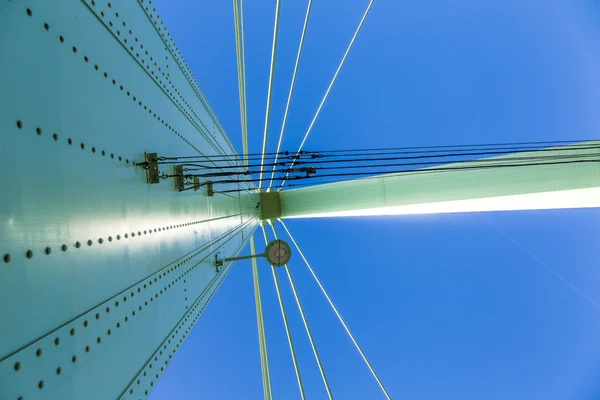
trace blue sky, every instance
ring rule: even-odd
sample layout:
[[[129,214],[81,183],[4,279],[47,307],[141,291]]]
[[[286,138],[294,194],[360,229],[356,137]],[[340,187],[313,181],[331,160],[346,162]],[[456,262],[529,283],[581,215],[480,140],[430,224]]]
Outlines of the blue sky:
[[[593,303],[600,300],[600,210],[551,211],[289,221],[288,224],[394,399],[600,399],[600,309]],[[582,139],[598,138],[600,81],[600,8],[591,0],[388,1],[377,0],[306,145],[307,150]],[[150,399],[261,399],[262,393],[250,262],[238,263],[176,356]],[[241,144],[232,1],[155,0],[156,6],[237,149]],[[283,148],[295,151],[369,1],[315,0]],[[297,255],[290,263],[335,397],[345,399],[377,399],[383,396]],[[247,85],[251,152],[261,151],[275,1],[245,2]],[[299,398],[292,364],[268,266],[261,263],[261,280],[274,396],[285,399]],[[304,2],[283,2],[276,70],[269,149],[275,149],[306,6]],[[325,398],[325,392],[288,285],[282,284],[308,398]]]

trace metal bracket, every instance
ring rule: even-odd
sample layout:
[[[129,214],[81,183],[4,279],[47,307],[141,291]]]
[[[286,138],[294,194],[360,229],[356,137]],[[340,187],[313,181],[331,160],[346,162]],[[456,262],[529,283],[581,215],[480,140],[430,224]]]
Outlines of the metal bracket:
[[[223,260],[219,260],[218,258],[218,254],[215,254],[215,266],[217,274],[220,270],[224,263]]]
[[[159,177],[158,160],[157,153],[144,153],[144,155],[146,166],[146,178],[148,184],[159,184]]]
[[[207,196],[211,197],[214,196],[214,192],[213,183],[211,181],[207,181],[206,184],[207,192]]]
[[[175,187],[177,191],[182,191],[184,188],[184,186],[183,167],[179,165],[180,166],[177,165],[173,167],[173,171]]]

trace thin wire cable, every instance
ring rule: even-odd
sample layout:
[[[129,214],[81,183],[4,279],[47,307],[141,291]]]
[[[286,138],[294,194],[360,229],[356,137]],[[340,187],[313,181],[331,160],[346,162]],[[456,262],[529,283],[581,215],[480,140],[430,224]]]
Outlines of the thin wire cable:
[[[282,314],[283,319],[287,337],[293,362],[301,397],[304,400],[306,399],[303,385],[297,360],[292,338],[284,305],[282,297],[278,278],[276,272],[276,267],[271,265],[272,272],[277,294],[278,300]],[[265,244],[268,244],[268,239],[266,229],[264,225],[262,225],[262,228],[265,241]]]
[[[409,166],[420,166],[423,168],[429,168],[424,166],[430,166],[445,165],[448,163],[441,161],[432,161],[428,162],[379,164],[371,165],[354,165],[330,167],[319,167],[313,168],[315,172],[322,171],[336,170],[353,169],[378,168],[383,168]],[[237,172],[221,172],[196,174],[193,176],[202,177],[206,177],[247,176],[257,174],[261,171],[259,170],[249,170],[243,173]],[[564,159],[564,157],[533,157],[526,159],[526,161],[541,161]],[[570,159],[580,159],[588,157],[598,157],[598,155],[579,155],[570,157]],[[186,169],[183,171],[201,171],[204,169],[193,168]],[[287,168],[277,169],[276,172],[283,173],[288,172]],[[482,161],[476,160],[470,161],[461,161],[459,162],[479,163]],[[378,173],[385,174],[386,170],[382,170]],[[502,164],[498,164],[498,168],[502,166]],[[519,161],[525,161],[524,159],[519,159]],[[505,160],[504,162],[510,162],[510,160]],[[265,168],[264,172],[268,172]],[[302,171],[294,171],[301,173]],[[318,176],[314,176],[316,179]],[[600,161],[599,159],[595,161]]]
[[[551,150],[560,145],[590,145],[590,143],[598,142],[598,139],[589,139],[585,140],[567,141],[507,143],[483,144],[461,145],[433,146],[417,146],[399,147],[334,150],[310,151],[301,151],[297,154],[286,151],[264,153],[266,158],[285,155],[289,158],[307,157],[309,158],[317,155],[319,158],[324,156],[332,157],[335,155],[329,153],[350,153],[355,152],[359,155],[367,155],[371,153],[376,154],[403,154],[420,153],[424,154],[433,153],[442,153],[448,151],[503,150],[525,150],[529,149],[538,150]],[[159,161],[200,158],[213,161],[218,161],[214,158],[224,159],[221,161],[229,161],[233,158],[239,158],[238,154],[222,155],[202,155],[171,157],[159,157]],[[255,159],[260,159],[263,153],[252,153],[247,155]],[[350,154],[341,154],[334,157],[342,157],[347,156]],[[416,150],[418,149],[426,149],[418,151],[398,151],[401,150]],[[446,150],[430,150],[443,148]],[[473,149],[476,147],[484,147],[480,149]],[[497,146],[505,146],[500,148]]]
[[[425,149],[429,150],[434,149],[462,148],[483,147],[508,146],[518,146],[539,145],[545,145],[574,144],[594,141],[598,139],[588,139],[584,140],[551,141],[512,142],[502,143],[465,144],[455,145],[418,146],[397,147],[387,148],[380,148],[358,149],[362,151],[381,151],[392,150]],[[352,152],[358,150],[352,149],[338,149],[327,151],[325,152]]]
[[[356,340],[331,299],[325,290],[310,264],[306,258],[289,230],[283,220],[279,219],[279,221],[282,225],[298,251],[327,300],[352,341],[360,354],[388,400],[392,399],[377,374]]]
[[[282,124],[280,133],[276,152],[275,163],[277,163],[278,157],[280,150],[287,120],[293,92],[295,86],[297,71],[298,69],[302,51],[306,32],[310,14],[312,4],[312,0],[309,0],[305,17],[295,64],[292,77]],[[275,172],[275,166],[272,173],[271,178],[268,189],[271,189]]]
[[[544,166],[553,165],[575,164],[580,163],[596,163],[600,162],[600,158],[597,159],[549,162],[535,163],[506,164],[498,165],[485,165],[467,166],[461,167],[457,166],[445,167],[435,167],[423,169],[414,169],[387,171],[357,172],[347,173],[340,173],[326,174],[318,176],[296,176],[285,178],[273,178],[276,180],[312,180],[316,178],[345,177],[352,177],[365,176],[369,178],[381,178],[381,175],[393,175],[397,176],[404,175],[411,175],[428,173],[447,172],[451,172],[465,170],[473,170],[496,169],[516,167]],[[240,183],[252,183],[258,181],[258,179],[248,178],[250,179],[232,179],[212,181],[211,184]],[[183,189],[183,191],[205,186],[209,182],[205,182],[195,186]],[[185,177],[189,177],[200,176],[194,174],[186,174]],[[262,182],[270,179],[268,178],[262,178]],[[169,175],[168,177],[172,177],[176,175]]]
[[[265,117],[265,122],[263,138],[263,143],[261,159],[261,164],[263,164],[265,155],[267,148],[268,133],[272,95],[272,91],[274,75],[276,55],[276,49],[278,32],[280,11],[280,0],[277,0],[276,6],[272,46],[269,79],[269,83],[267,97],[267,101]],[[259,188],[262,188],[262,172],[260,175]]]
[[[254,287],[255,301],[258,329],[261,361],[261,368],[262,372],[264,396],[265,400],[269,400],[272,399],[272,391],[270,377],[270,372],[268,360],[268,353],[265,330],[261,296],[257,262],[256,258],[252,258],[253,285]],[[256,255],[254,236],[250,236],[250,242],[251,254]]]
[[[515,157],[494,158],[447,160],[441,160],[425,161],[406,163],[379,163],[381,161],[397,161],[421,159],[428,159],[452,157],[461,157],[482,154],[516,154],[514,153],[480,153],[448,154],[436,156],[421,156],[397,157],[347,159],[303,162],[296,163],[296,165],[310,164],[316,171],[327,170],[387,167],[398,166],[441,165],[453,166],[451,164],[463,163],[467,162],[476,164],[487,163],[503,163],[519,161],[533,161],[578,159],[588,157],[596,157],[600,156],[599,152],[580,154],[563,154],[555,155],[550,152],[540,152],[542,155],[535,155]],[[258,174],[261,170],[245,170],[244,172],[235,171],[212,173],[212,172],[199,176],[222,176],[239,175]],[[195,168],[184,168],[184,171],[202,171],[206,170],[219,169],[209,165],[191,163],[179,164]],[[275,172],[286,172],[289,168],[286,162],[280,162],[275,167],[281,167]],[[263,165],[257,164],[250,164],[242,166],[245,168],[268,167],[274,165],[269,162]],[[356,165],[345,165],[329,167],[313,166],[323,164],[331,164],[333,163],[348,163]],[[600,147],[582,148],[561,149],[561,153],[567,150],[600,150]],[[369,164],[361,164],[374,161],[378,163]],[[524,154],[532,154],[528,152]]]
[[[488,160],[492,157],[496,157],[504,155],[518,155],[518,153],[531,153],[535,152],[541,154],[530,157],[546,157],[546,155],[553,156],[552,153],[557,153],[587,150],[596,150],[600,149],[600,142],[597,144],[591,144],[584,146],[575,146],[531,149],[510,149],[510,151],[504,151],[501,149],[495,149],[492,151],[480,151],[468,153],[443,153],[431,154],[431,152],[423,152],[413,156],[399,155],[414,152],[366,154],[349,154],[341,156],[337,155],[321,154],[316,157],[300,158],[293,161],[294,165],[317,164],[356,163],[363,162],[411,160],[474,156],[487,156],[486,158],[471,160],[480,162]],[[277,163],[267,162],[263,164],[250,164],[229,166],[217,165],[212,166],[205,164],[197,164],[200,162],[211,162],[211,160],[188,161],[184,163],[180,161],[159,161],[158,165],[170,165],[175,164],[181,166],[191,166],[208,169],[232,169],[266,167],[278,167],[291,166],[293,157],[287,157],[284,159],[280,159]],[[363,156],[360,158],[340,158],[328,159],[328,157],[354,157],[357,156]],[[525,157],[512,157],[514,159],[525,159]],[[374,157],[376,156],[394,156],[392,157]],[[453,161],[445,161],[448,163]],[[508,159],[512,158],[504,157]]]
[[[326,100],[330,92],[332,87],[335,82],[344,63],[357,37],[368,14],[373,4],[374,0],[371,0],[369,3],[365,12],[343,57],[339,65],[319,106],[315,115],[312,120],[306,133],[299,147],[298,151],[302,150],[304,144],[314,125],[316,120],[319,115],[324,103]],[[285,182],[285,180],[281,183],[279,191]]]
[[[333,400],[333,396],[319,355],[305,314],[294,282],[289,268],[287,264],[284,267],[288,277],[296,302],[308,336],[312,349],[328,395],[329,399]],[[270,224],[274,235],[277,240],[279,238],[275,227],[273,224]]]

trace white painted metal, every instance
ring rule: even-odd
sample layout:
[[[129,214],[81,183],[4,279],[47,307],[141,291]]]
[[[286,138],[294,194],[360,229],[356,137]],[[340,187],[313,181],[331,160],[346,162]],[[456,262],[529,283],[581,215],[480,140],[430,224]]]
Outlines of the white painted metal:
[[[469,162],[442,165],[446,170],[425,169],[411,173],[386,174],[374,177],[308,187],[280,192],[281,218],[301,218],[324,217],[400,215],[463,212],[575,208],[600,207],[600,142],[594,141],[555,148],[551,151],[530,151]]]
[[[176,193],[171,179],[156,185],[146,185],[144,171],[133,164],[143,160],[144,150],[166,156],[234,153],[232,146],[150,2],[109,2],[69,0],[57,2],[15,0],[0,3],[0,178],[3,182],[0,204],[0,399],[43,398],[78,399],[143,398],[148,394],[232,266],[228,265],[218,273],[212,263],[216,251],[226,256],[237,256],[256,227],[257,201],[255,194],[206,196],[206,189]],[[236,189],[232,183],[221,188]]]

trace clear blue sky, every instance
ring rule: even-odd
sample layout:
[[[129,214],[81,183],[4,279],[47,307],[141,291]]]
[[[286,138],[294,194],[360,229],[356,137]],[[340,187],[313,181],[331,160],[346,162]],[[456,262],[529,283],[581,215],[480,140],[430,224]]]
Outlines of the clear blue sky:
[[[394,399],[600,399],[600,309],[592,303],[600,300],[600,210],[552,211],[290,221],[291,228]],[[599,138],[600,117],[600,8],[593,0],[493,0],[487,1],[377,0],[307,143],[306,149],[356,148]],[[161,379],[150,399],[261,399],[262,390],[250,263],[238,263]],[[232,1],[155,0],[156,5],[237,149],[241,147]],[[295,151],[369,0],[315,0],[284,147]],[[297,255],[291,264],[335,397],[342,399],[383,399],[377,386]],[[247,84],[251,150],[258,153],[261,146],[275,1],[245,1]],[[282,322],[267,264],[261,264],[261,280],[274,394],[279,400],[299,398]],[[270,149],[275,147],[307,1],[283,1],[274,92]],[[287,283],[283,285],[308,398],[326,398],[323,387]]]

